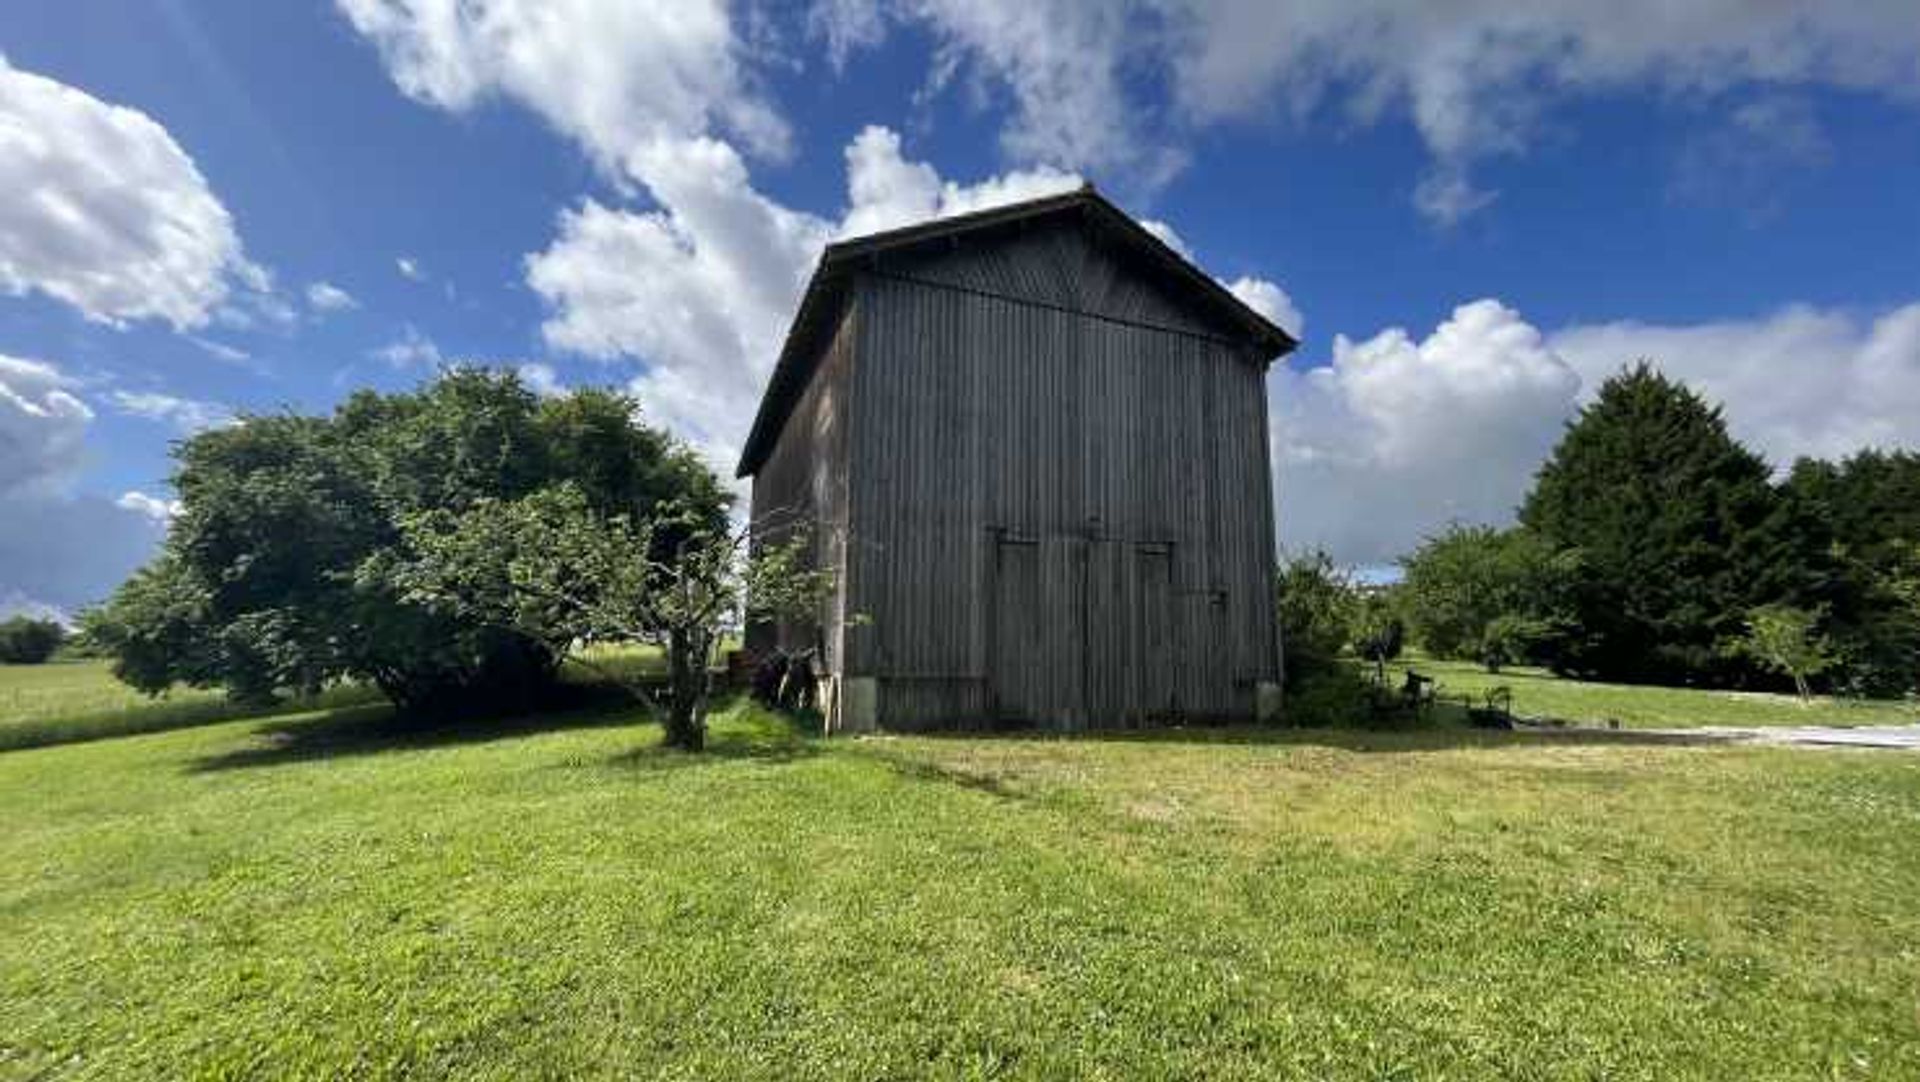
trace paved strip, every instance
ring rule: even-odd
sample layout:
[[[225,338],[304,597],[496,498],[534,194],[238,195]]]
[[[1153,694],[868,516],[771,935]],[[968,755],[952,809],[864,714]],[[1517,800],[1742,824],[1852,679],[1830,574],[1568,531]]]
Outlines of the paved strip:
[[[1826,747],[1852,747],[1920,751],[1920,725],[1828,727],[1820,726],[1772,727],[1705,727],[1693,730],[1656,730],[1675,735],[1690,732],[1704,736],[1746,743],[1791,746]]]

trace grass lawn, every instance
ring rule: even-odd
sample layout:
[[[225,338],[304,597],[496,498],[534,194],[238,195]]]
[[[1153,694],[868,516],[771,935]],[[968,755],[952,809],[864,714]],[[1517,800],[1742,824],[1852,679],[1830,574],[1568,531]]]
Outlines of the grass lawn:
[[[1149,1077],[1765,1079],[1920,1078],[1920,756],[1574,742],[1500,734],[1187,730],[1123,739],[907,738],[813,741],[746,709],[719,718],[710,755],[661,753],[655,728],[613,711],[395,734],[375,707],[0,752],[0,1077],[662,1076],[687,1078]]]
[[[243,717],[259,717],[260,711],[232,706],[220,691],[177,688],[156,701],[113,679],[105,660],[74,660],[35,665],[0,665],[0,750],[72,742],[192,726]],[[371,703],[376,696],[359,688],[341,688],[322,695],[318,701],[289,705],[286,710],[295,711]]]
[[[1920,723],[1920,702],[1895,700],[1860,700],[1818,696],[1805,705],[1792,695],[1614,684],[1563,679],[1543,669],[1511,666],[1491,675],[1476,663],[1414,656],[1388,667],[1397,673],[1409,668],[1437,679],[1441,696],[1471,695],[1477,700],[1489,689],[1501,685],[1511,689],[1515,714],[1602,725],[1612,718],[1628,728],[1688,728],[1706,726],[1892,725]]]

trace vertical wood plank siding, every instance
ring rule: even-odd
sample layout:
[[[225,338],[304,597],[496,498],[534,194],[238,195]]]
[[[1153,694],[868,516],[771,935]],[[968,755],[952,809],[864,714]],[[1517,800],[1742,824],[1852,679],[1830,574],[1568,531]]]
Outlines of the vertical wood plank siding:
[[[1272,590],[1273,526],[1263,365],[1256,355],[1117,257],[1085,228],[1068,223],[909,258],[882,258],[860,273],[854,286],[853,363],[844,326],[755,486],[755,506],[792,498],[804,455],[825,451],[831,461],[812,470],[847,485],[846,503],[829,507],[852,531],[844,567],[845,611],[866,613],[869,622],[845,630],[844,672],[879,678],[881,725],[901,729],[980,724],[1006,715],[1061,728],[1126,726],[1163,716],[1248,717],[1255,708],[1255,683],[1278,678]],[[844,424],[824,424],[819,415],[839,403],[851,410]]]
[[[774,648],[789,651],[819,647],[826,672],[840,672],[846,600],[846,548],[849,536],[849,449],[847,400],[852,383],[857,306],[848,308],[827,345],[812,379],[789,417],[774,448],[753,480],[752,507],[754,544],[763,545],[788,539],[799,529],[812,534],[812,566],[833,569],[839,577],[834,593],[826,600],[817,620],[754,624],[748,628],[747,648],[763,654]]]

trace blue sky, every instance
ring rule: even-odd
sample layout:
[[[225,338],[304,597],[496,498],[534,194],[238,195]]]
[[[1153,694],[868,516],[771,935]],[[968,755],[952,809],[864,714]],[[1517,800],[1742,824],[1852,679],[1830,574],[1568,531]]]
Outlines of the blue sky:
[[[540,385],[630,385],[651,413],[729,467],[806,268],[827,239],[1093,180],[1247,298],[1303,332],[1303,348],[1270,378],[1284,543],[1376,566],[1448,520],[1503,521],[1562,423],[1611,369],[1644,355],[1726,403],[1736,431],[1774,460],[1920,441],[1920,23],[1909,4],[1543,3],[1527,6],[1298,2],[827,0],[812,4],[343,0],[338,3],[29,1],[0,9],[0,186],[21,194],[0,207],[0,608],[74,609],[108,590],[164,532],[169,441],[247,410],[325,410],[355,387],[407,388],[457,359],[523,367]]]

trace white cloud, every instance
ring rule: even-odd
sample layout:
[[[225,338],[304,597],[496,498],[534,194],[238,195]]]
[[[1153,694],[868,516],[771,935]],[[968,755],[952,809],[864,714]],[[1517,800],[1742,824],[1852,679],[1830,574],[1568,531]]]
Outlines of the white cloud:
[[[1227,284],[1227,289],[1245,304],[1298,339],[1302,335],[1305,324],[1304,316],[1292,299],[1280,286],[1261,277],[1242,276]]]
[[[140,392],[121,389],[112,391],[108,396],[117,410],[125,414],[170,425],[183,434],[189,434],[234,423],[235,419],[232,409],[219,403],[176,396],[155,392]]]
[[[930,164],[905,160],[898,134],[882,126],[867,126],[845,149],[850,209],[835,231],[838,236],[859,236],[933,218],[950,216],[1073,190],[1084,182],[1080,175],[1044,166],[1029,170],[1009,172],[968,186],[942,180]]]
[[[1280,537],[1288,548],[1324,547],[1342,562],[1372,566],[1388,562],[1449,521],[1495,522],[1508,521],[1578,398],[1581,378],[1517,312],[1491,299],[1463,305],[1423,340],[1395,327],[1359,343],[1337,335],[1331,364],[1305,371],[1277,366],[1270,380]]]
[[[647,365],[632,387],[651,414],[691,441],[721,469],[731,468],[809,271],[829,238],[878,231],[932,216],[955,214],[1076,187],[1079,177],[1048,169],[1008,173],[969,186],[942,180],[930,166],[902,158],[898,136],[884,128],[867,128],[848,147],[849,208],[838,223],[784,207],[754,190],[741,158],[724,142],[700,137],[660,154],[635,155],[633,161],[662,210],[632,212],[589,200],[561,215],[558,237],[548,249],[527,257],[527,281],[553,310],[542,331],[550,346],[602,359],[632,358]]]
[[[1190,247],[1181,235],[1169,224],[1158,219],[1147,218],[1138,220],[1140,225],[1170,248],[1191,261],[1195,256]]]
[[[404,327],[401,337],[386,345],[371,351],[369,355],[396,368],[406,368],[416,366],[427,368],[439,368],[447,361],[436,343],[410,324]]]
[[[1732,432],[1781,467],[1800,455],[1834,458],[1868,445],[1920,447],[1920,302],[1913,302],[1869,320],[1849,312],[1795,305],[1758,319],[1668,327],[1627,321],[1567,328],[1550,336],[1549,345],[1581,374],[1590,391],[1623,365],[1643,357],[1724,405]]]
[[[160,525],[167,525],[182,512],[183,506],[180,500],[162,498],[136,490],[129,490],[115,500],[115,506],[125,510],[137,513]]]
[[[1289,548],[1325,547],[1343,562],[1371,566],[1388,562],[1449,521],[1507,524],[1568,419],[1620,367],[1644,358],[1724,406],[1732,433],[1782,468],[1801,455],[1837,458],[1867,446],[1920,448],[1920,300],[1869,319],[1845,312],[1794,306],[1757,319],[1677,326],[1624,322],[1569,326],[1546,336],[1497,300],[1467,303],[1423,340],[1395,327],[1358,344],[1338,336],[1331,364],[1307,370],[1277,368],[1270,380],[1281,539]]]
[[[103,102],[76,88],[15,68],[0,56],[0,192],[0,292],[17,296],[36,291],[69,304],[90,321],[117,326],[153,318],[183,329],[203,326],[238,283],[244,290],[266,289],[266,273],[246,260],[233,221],[191,159],[163,126],[141,111]]]
[[[396,270],[404,277],[411,281],[418,282],[423,282],[427,280],[428,276],[416,259],[406,256],[400,256],[395,259]]]
[[[306,291],[307,303],[312,310],[319,313],[331,313],[352,309],[358,307],[358,301],[345,290],[327,281],[316,281],[309,284]]]
[[[72,391],[75,383],[50,364],[0,354],[0,495],[26,490],[45,490],[59,486],[75,474],[83,463],[85,434],[94,414]]]
[[[251,354],[244,350],[221,342],[190,334],[188,340],[215,358],[231,363],[240,364],[251,360]]]
[[[633,172],[627,158],[655,143],[718,131],[733,135],[756,152],[776,157],[786,151],[789,137],[785,122],[752,88],[742,58],[745,47],[735,34],[723,0],[677,0],[673,3],[632,3],[625,0],[470,0],[456,5],[445,0],[336,0],[352,25],[377,45],[396,83],[411,98],[454,111],[463,111],[492,96],[517,100],[581,145],[610,176]]]
[[[539,397],[557,397],[565,394],[568,390],[562,385],[554,368],[550,365],[542,363],[526,363],[518,366],[517,371],[520,380]]]

